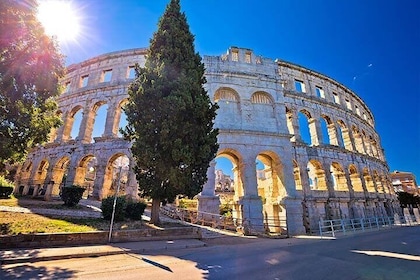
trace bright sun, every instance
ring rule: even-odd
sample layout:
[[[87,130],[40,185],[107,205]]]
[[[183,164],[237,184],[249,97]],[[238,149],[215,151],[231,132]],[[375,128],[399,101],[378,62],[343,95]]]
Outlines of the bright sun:
[[[72,4],[70,0],[40,0],[38,8],[38,18],[42,25],[44,26],[46,34],[50,36],[56,36],[59,42],[73,41],[76,40],[80,32],[80,19],[75,8]]]

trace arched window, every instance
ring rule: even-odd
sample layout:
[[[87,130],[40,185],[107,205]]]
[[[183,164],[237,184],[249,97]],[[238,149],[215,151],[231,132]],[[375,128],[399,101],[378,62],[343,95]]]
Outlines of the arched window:
[[[298,113],[298,115],[299,131],[301,140],[305,143],[307,144],[311,144],[311,136],[309,128],[309,120],[311,117],[310,113],[304,110],[303,110]]]

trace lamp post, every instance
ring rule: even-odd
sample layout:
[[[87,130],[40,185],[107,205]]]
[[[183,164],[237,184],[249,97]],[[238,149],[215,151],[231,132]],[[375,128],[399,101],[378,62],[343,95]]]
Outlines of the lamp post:
[[[114,197],[113,208],[111,218],[110,228],[109,233],[108,242],[111,242],[112,232],[114,220],[115,214],[116,204],[117,198],[120,188],[121,175],[123,166],[122,164],[119,168],[119,171],[117,185],[117,189]]]

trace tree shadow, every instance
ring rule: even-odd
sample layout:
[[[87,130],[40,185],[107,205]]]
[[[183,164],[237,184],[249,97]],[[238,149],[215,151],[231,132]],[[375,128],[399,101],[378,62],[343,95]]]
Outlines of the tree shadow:
[[[33,265],[23,264],[25,265],[20,265],[4,269],[3,267],[0,271],[0,279],[4,280],[25,279],[70,279],[74,277],[76,271],[71,271],[73,270],[58,268],[60,267],[49,268],[42,266],[38,267]]]

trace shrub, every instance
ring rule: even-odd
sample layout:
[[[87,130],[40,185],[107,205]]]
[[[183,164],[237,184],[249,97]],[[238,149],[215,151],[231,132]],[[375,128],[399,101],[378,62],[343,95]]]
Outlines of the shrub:
[[[64,202],[64,205],[71,207],[77,205],[82,197],[83,193],[86,189],[82,187],[77,185],[73,185],[71,186],[63,187],[61,193],[61,198]]]
[[[127,205],[126,198],[123,196],[118,196],[116,202],[114,221],[123,221],[125,217],[125,214]],[[110,196],[102,200],[101,205],[102,214],[104,219],[107,220],[111,220],[112,216],[113,206],[114,200],[114,196]]]
[[[141,201],[136,201],[130,200],[128,201],[127,202],[126,213],[126,217],[127,217],[134,220],[141,220],[142,218],[142,216],[147,205],[145,202]]]
[[[187,209],[197,209],[197,200],[191,199],[181,198],[183,199],[179,199],[179,203],[178,207],[180,208]]]
[[[14,185],[14,184],[6,179],[2,176],[0,176],[0,198],[9,198],[12,193],[13,193]]]
[[[227,204],[221,204],[219,208],[219,211],[220,215],[228,217],[231,217],[232,215],[232,210],[230,205],[226,203]]]

